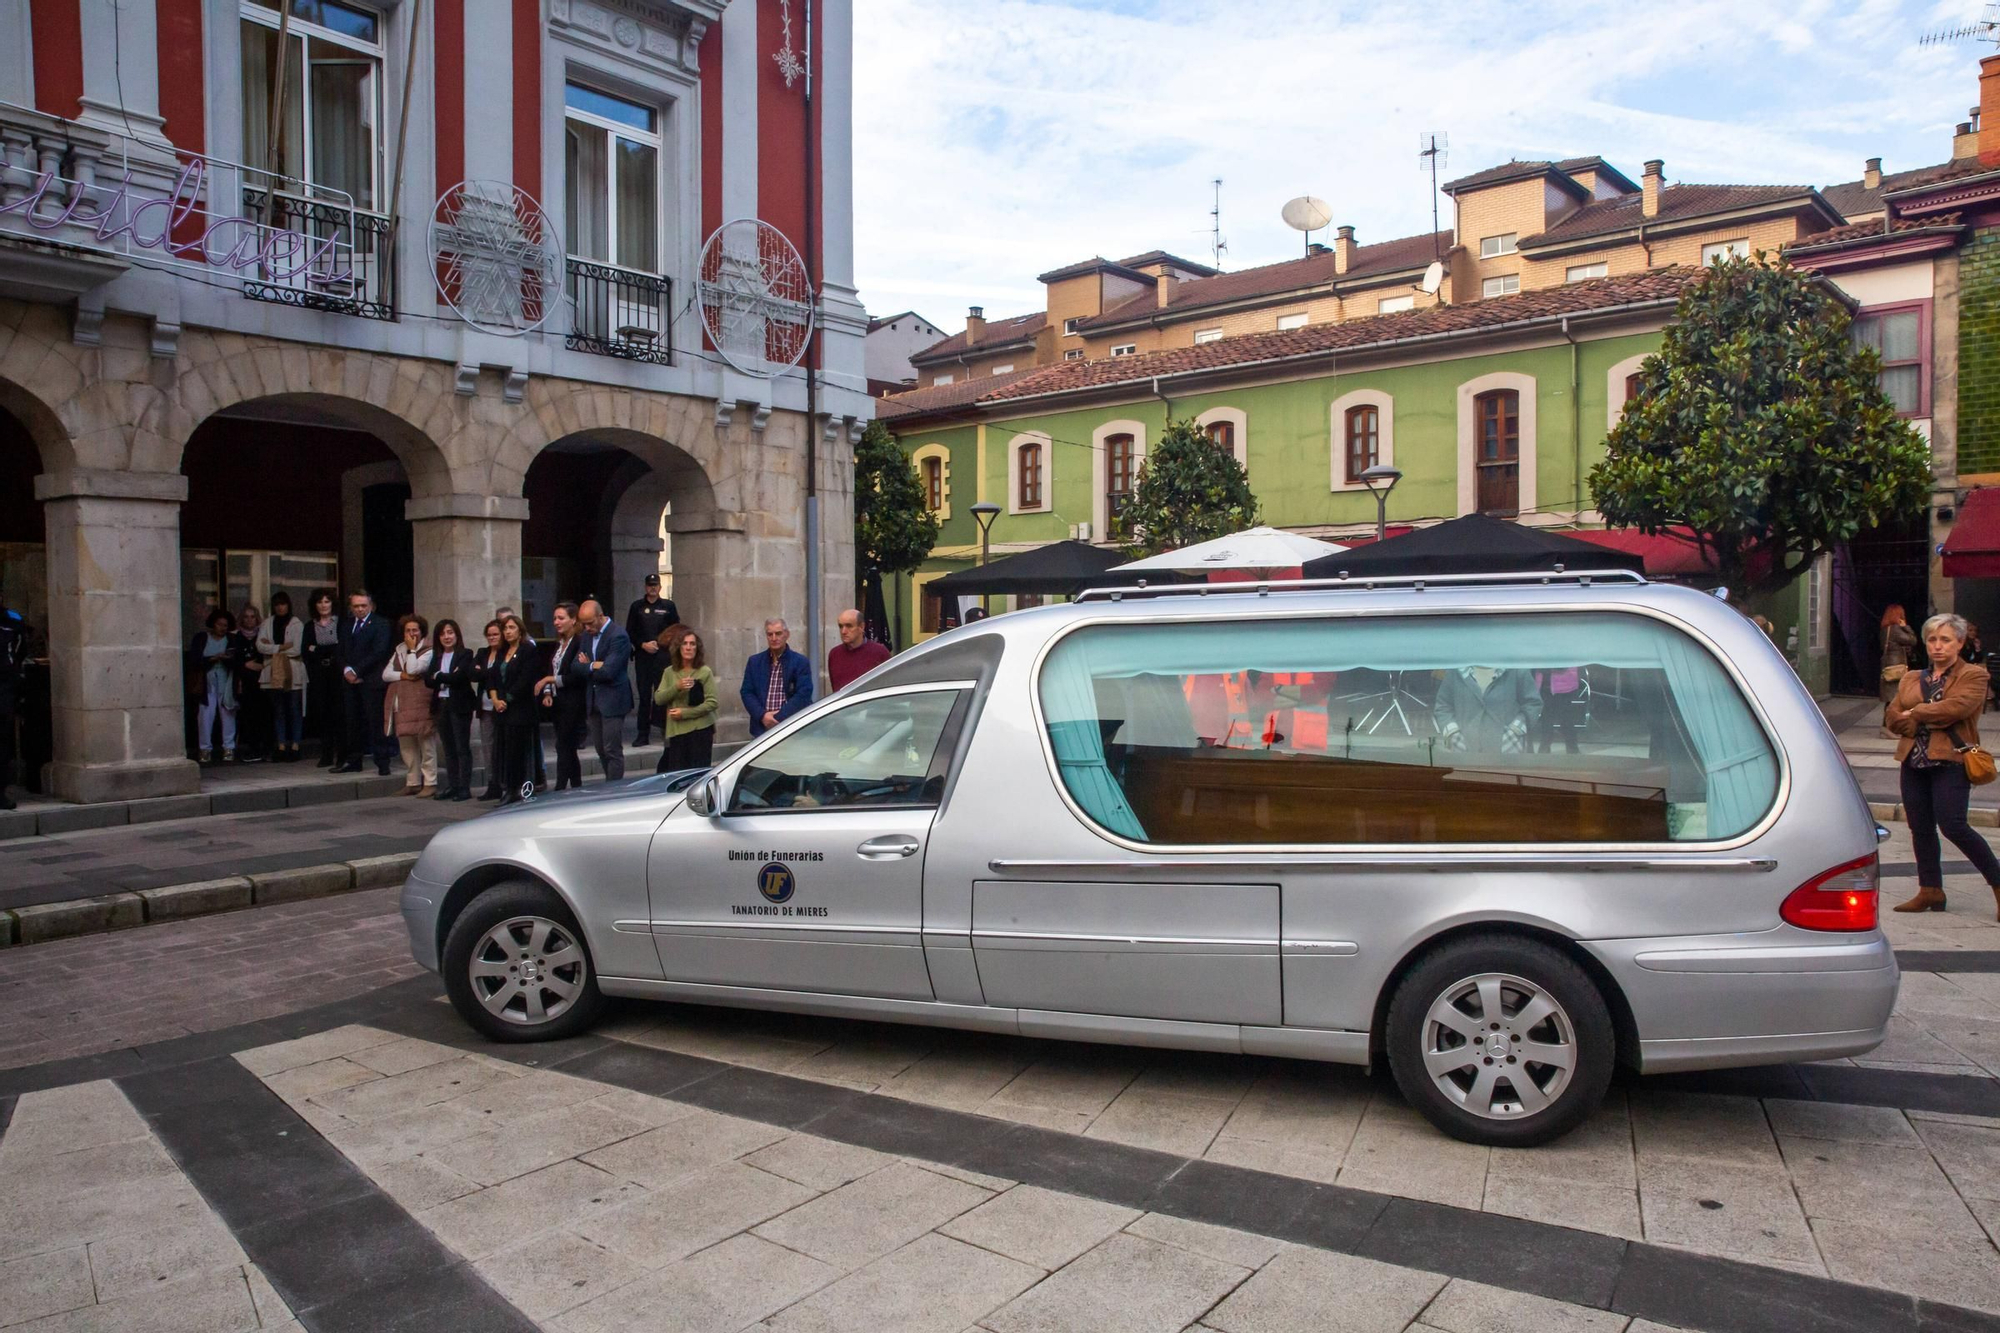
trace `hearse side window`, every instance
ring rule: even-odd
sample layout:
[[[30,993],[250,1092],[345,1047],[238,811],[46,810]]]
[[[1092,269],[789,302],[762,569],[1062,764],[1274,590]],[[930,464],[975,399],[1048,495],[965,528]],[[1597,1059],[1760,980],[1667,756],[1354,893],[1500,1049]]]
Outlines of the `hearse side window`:
[[[771,746],[745,766],[731,796],[731,813],[760,813],[776,810],[934,805],[941,799],[946,758],[939,746],[961,692],[947,689],[890,695],[857,702],[811,722]]]
[[[1757,825],[1775,801],[1780,767],[1772,745],[1734,683],[1713,656],[1678,630],[1640,615],[1535,614],[1235,621],[1193,625],[1098,625],[1071,633],[1050,652],[1039,677],[1040,699],[1060,779],[1077,805],[1102,829],[1134,841],[1166,845],[1688,842],[1731,838]]]

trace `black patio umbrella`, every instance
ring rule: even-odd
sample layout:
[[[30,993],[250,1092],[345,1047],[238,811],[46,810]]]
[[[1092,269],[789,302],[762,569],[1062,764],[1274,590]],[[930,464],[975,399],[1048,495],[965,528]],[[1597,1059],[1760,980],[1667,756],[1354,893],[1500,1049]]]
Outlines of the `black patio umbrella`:
[[[1623,569],[1643,573],[1642,556],[1605,547],[1569,535],[1473,513],[1381,541],[1320,557],[1303,565],[1305,577],[1421,576],[1472,573],[1518,573],[1555,572],[1558,565],[1569,571]]]
[[[938,578],[925,586],[926,594],[944,597],[1027,594],[1073,596],[1088,587],[1098,585],[1132,586],[1138,579],[1128,576],[1107,576],[1106,571],[1128,559],[1122,552],[1072,540],[1062,540],[996,559]]]

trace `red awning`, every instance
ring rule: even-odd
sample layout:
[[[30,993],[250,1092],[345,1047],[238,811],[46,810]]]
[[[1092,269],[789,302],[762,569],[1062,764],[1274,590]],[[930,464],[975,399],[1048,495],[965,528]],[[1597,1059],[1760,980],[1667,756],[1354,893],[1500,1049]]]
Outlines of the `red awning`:
[[[1700,548],[1691,542],[1664,532],[1652,535],[1643,534],[1635,529],[1578,529],[1565,534],[1570,536],[1615,550],[1640,556],[1644,563],[1646,574],[1653,576],[1696,576],[1714,573],[1714,565]]]
[[[1969,492],[1959,507],[1954,525],[1943,546],[1942,574],[1954,578],[2000,578],[2000,489],[1979,489]]]

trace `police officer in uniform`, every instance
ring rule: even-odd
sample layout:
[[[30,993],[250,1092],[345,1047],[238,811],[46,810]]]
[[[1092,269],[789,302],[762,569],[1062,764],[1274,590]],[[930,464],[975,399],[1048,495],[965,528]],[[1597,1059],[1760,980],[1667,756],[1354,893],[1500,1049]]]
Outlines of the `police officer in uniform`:
[[[28,625],[21,615],[5,606],[4,599],[0,599],[0,810],[13,810],[16,803],[7,795],[7,787],[13,782],[16,757],[15,727],[27,656]]]
[[[633,648],[633,661],[637,684],[638,715],[635,745],[647,745],[654,708],[652,697],[667,664],[666,651],[658,646],[658,637],[681,619],[674,601],[660,595],[660,576],[656,573],[646,576],[644,596],[630,605],[625,627]]]

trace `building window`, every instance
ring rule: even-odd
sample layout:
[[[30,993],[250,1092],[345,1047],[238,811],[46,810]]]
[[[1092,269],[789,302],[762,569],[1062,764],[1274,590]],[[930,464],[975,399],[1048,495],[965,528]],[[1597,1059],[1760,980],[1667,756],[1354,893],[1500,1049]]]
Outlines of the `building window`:
[[[1414,306],[1414,295],[1403,295],[1394,297],[1387,297],[1379,299],[1377,305],[1377,313],[1395,313],[1412,310]]]
[[[1518,292],[1520,281],[1517,273],[1485,278],[1482,284],[1482,297],[1490,298]]]
[[[991,372],[994,376],[1013,372],[1016,366],[1012,363],[1007,363],[993,367]]]
[[[1925,307],[1919,305],[1865,311],[1853,321],[1853,338],[1858,345],[1874,348],[1881,360],[1879,383],[1899,413],[1907,417],[1928,414],[1928,389],[1926,369]]]
[[[942,598],[930,592],[927,587],[920,585],[916,588],[916,594],[919,605],[919,634],[929,636],[942,632]]]
[[[1517,233],[1508,233],[1481,238],[1481,258],[1492,258],[1516,252]]]
[[[336,203],[336,191],[362,210],[380,211],[382,204],[382,18],[373,10],[335,0],[292,0],[282,79],[279,75],[279,14],[274,0],[247,0],[241,11],[242,103],[246,165],[284,177],[283,188]],[[283,111],[273,105],[283,84]]]
[[[1078,332],[1078,325],[1081,317],[1070,317],[1063,320],[1062,331],[1064,336],[1076,336]]]
[[[1280,331],[1294,330],[1305,326],[1308,322],[1308,316],[1305,312],[1279,315],[1276,322],[1276,328]]]
[[[922,479],[926,511],[934,513],[942,508],[944,500],[944,465],[941,457],[932,457],[922,460]]]
[[[565,87],[565,170],[566,242],[571,256],[647,273],[659,273],[660,240],[659,177],[660,140],[657,110],[572,81]]]
[[[1195,331],[1193,341],[1196,346],[1219,341],[1224,337],[1224,332],[1220,327]]]
[[[1022,593],[1014,595],[1014,610],[1020,610],[1036,608],[1044,605],[1045,599],[1041,593]]]
[[[1512,516],[1518,513],[1520,428],[1519,394],[1515,389],[1484,392],[1475,398],[1474,409],[1478,512],[1500,516]]]
[[[1703,266],[1731,257],[1748,258],[1750,253],[1748,238],[1737,238],[1726,241],[1704,244],[1700,252],[1700,259]]]
[[[1624,402],[1629,403],[1639,396],[1641,385],[1641,375],[1636,371],[1624,377]]]
[[[1136,344],[1128,343],[1114,346],[1111,350],[1111,356],[1116,357],[1131,356],[1137,353]]]
[[[1604,261],[1568,266],[1565,271],[1565,282],[1572,282],[1605,277],[1608,273],[1608,263]]]
[[[1043,507],[1043,464],[1042,445],[1037,442],[1021,445],[1017,452],[1018,507],[1023,510],[1035,510]]]
[[[1346,411],[1344,432],[1345,444],[1345,479],[1348,484],[1361,484],[1361,473],[1379,462],[1379,409],[1373,406],[1357,406]]]
[[[1106,453],[1106,511],[1110,537],[1123,533],[1122,516],[1134,488],[1135,440],[1132,434],[1122,433],[1108,436],[1104,442]]]
[[[1080,360],[1084,358],[1085,352],[1081,349],[1067,349],[1064,354],[1064,360],[1069,361]]]
[[[955,374],[937,374],[933,380],[933,385],[939,386],[952,384],[955,380]]]
[[[1235,453],[1235,427],[1233,422],[1225,420],[1217,420],[1206,425],[1204,430],[1209,441],[1223,452],[1233,457]]]

